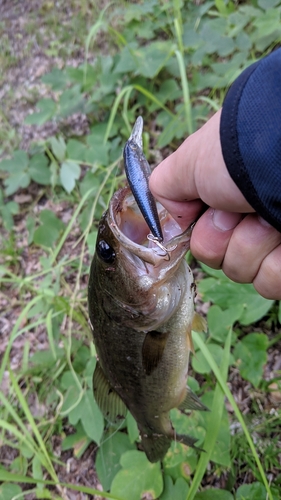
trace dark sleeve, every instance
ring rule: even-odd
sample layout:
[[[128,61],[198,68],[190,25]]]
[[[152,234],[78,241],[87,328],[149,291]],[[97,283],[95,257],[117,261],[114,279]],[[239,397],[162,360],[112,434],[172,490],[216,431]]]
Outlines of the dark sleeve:
[[[223,156],[230,175],[249,203],[256,211],[261,216],[281,232],[281,48],[247,68],[236,80],[227,93],[223,106],[220,127],[220,134]]]

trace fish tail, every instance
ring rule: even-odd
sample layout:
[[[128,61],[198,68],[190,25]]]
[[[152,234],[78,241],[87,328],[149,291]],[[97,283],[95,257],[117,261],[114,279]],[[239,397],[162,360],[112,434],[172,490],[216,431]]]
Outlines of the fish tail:
[[[150,462],[154,463],[163,460],[169,448],[171,443],[171,439],[167,436],[162,434],[148,434],[141,432],[142,445],[147,457]]]

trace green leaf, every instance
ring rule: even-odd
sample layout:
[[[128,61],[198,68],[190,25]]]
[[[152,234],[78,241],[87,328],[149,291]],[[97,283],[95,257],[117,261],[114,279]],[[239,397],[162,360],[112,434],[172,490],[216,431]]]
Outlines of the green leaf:
[[[61,95],[59,101],[59,115],[63,118],[71,115],[77,112],[84,112],[84,98],[81,92],[80,85],[76,85],[64,91]]]
[[[231,308],[242,304],[243,308],[243,312],[238,321],[243,325],[248,325],[261,319],[269,310],[275,301],[265,299],[259,295],[251,284],[242,284],[234,283],[223,275],[220,279],[208,278],[205,279],[200,282],[198,288],[205,301],[209,300],[222,308],[222,309]]]
[[[173,44],[169,41],[156,41],[149,44],[150,45],[145,46],[134,51],[134,54],[137,66],[136,70],[138,74],[151,79],[155,77],[160,71],[170,57],[172,53]]]
[[[34,232],[33,240],[35,244],[46,247],[52,247],[55,242],[59,236],[61,230],[65,227],[62,221],[60,221],[52,211],[48,210],[43,210],[40,214],[40,218],[41,224]]]
[[[223,401],[223,395],[221,395],[222,408],[220,410],[221,418],[215,444],[210,455],[210,460],[215,463],[227,467],[231,467],[230,447],[231,449],[230,442],[231,437],[230,432],[228,413],[225,408]],[[213,403],[214,399],[213,396],[213,392],[209,392],[203,396],[203,400],[207,407],[211,409],[211,411],[204,414],[204,419],[206,428],[210,430],[213,428],[213,423],[214,419],[217,420],[216,416],[218,411],[216,407]]]
[[[111,493],[115,494],[125,500],[139,499],[145,496],[145,494],[150,495],[150,498],[155,499],[159,497],[163,489],[163,481],[161,471],[160,463],[150,463],[143,452],[137,451],[127,451],[122,456],[120,461],[122,468],[113,479]]]
[[[52,150],[57,159],[61,162],[65,159],[66,147],[65,141],[64,141],[63,137],[59,136],[58,138],[56,137],[51,137],[49,140],[51,147]]]
[[[19,206],[17,202],[11,201],[3,205],[1,200],[0,202],[0,211],[2,214],[3,223],[5,228],[10,231],[13,227],[14,226],[13,215],[15,215],[19,213]],[[0,188],[0,193],[2,198],[2,192]]]
[[[217,489],[212,488],[207,490],[206,490],[195,495],[194,500],[215,500],[213,499],[220,500],[233,500],[234,498],[232,494],[228,491],[227,490]]]
[[[29,215],[28,215],[26,219],[26,227],[28,231],[28,245],[29,245],[33,242],[35,227],[35,219],[33,216]]]
[[[48,161],[47,157],[43,154],[39,153],[34,155],[31,159],[29,163],[29,171],[31,179],[39,184],[46,185],[50,184],[51,177],[51,173],[49,168],[48,167]]]
[[[46,210],[42,210],[39,217],[42,224],[49,226],[58,231],[62,230],[65,226],[64,224],[51,210],[45,209]]]
[[[127,429],[129,437],[131,443],[133,443],[138,440],[139,436],[139,432],[138,427],[136,421],[129,411],[128,410],[126,417],[126,421]]]
[[[209,373],[211,372],[211,368],[204,356],[200,351],[196,351],[196,355],[192,357],[192,366],[195,371],[202,374]],[[218,345],[213,343],[209,343],[208,345],[208,349],[211,354],[218,365],[220,365],[223,354],[223,349],[219,346]]]
[[[171,79],[167,79],[169,80],[164,81],[159,90],[156,94],[157,99],[163,103],[164,104],[168,101],[173,101],[181,96],[181,91],[176,81]]]
[[[94,254],[96,245],[97,235],[97,230],[93,230],[95,231],[90,232],[87,237],[87,243],[89,251],[89,254],[92,255]]]
[[[51,86],[53,90],[57,91],[59,90],[63,90],[67,84],[69,80],[65,72],[58,68],[53,68],[51,72],[46,74],[47,75],[43,75],[42,79],[41,79],[43,83],[45,83]]]
[[[28,172],[20,171],[19,170],[18,174],[13,174],[6,179],[4,180],[5,190],[6,195],[9,196],[13,194],[21,188],[26,188],[29,186],[30,182],[30,176]]]
[[[257,27],[254,33],[256,38],[265,37],[272,34],[276,30],[280,30],[280,11],[275,9],[269,9],[261,16],[253,21],[253,26]]]
[[[79,179],[81,171],[80,166],[79,164],[71,160],[67,160],[62,163],[60,171],[60,177],[61,183],[65,190],[69,193],[74,189],[76,180]]]
[[[56,104],[53,99],[49,98],[45,98],[47,99],[42,99],[38,101],[37,106],[41,111],[40,112],[29,115],[25,118],[25,123],[31,125],[42,125],[52,118],[54,115],[56,111]]]
[[[214,305],[209,308],[207,315],[207,322],[211,337],[218,341],[224,343],[229,330],[233,325],[241,316],[243,312],[243,304],[237,304],[236,306],[229,308],[224,311],[218,306]]]
[[[0,500],[13,500],[13,498],[22,493],[22,491],[20,487],[18,485],[10,483],[2,483],[0,486]]]
[[[256,483],[249,484],[245,484],[239,487],[236,494],[236,500],[264,500],[267,496],[266,490],[263,484],[262,484],[258,482],[254,482]]]
[[[265,10],[272,9],[274,7],[275,7],[280,4],[280,0],[258,0],[258,6]]]
[[[113,480],[119,470],[121,470],[120,459],[121,457],[126,451],[135,449],[135,445],[131,443],[127,435],[120,432],[112,434],[106,434],[103,436],[103,440],[97,453],[95,465],[98,477],[104,489],[105,490],[109,491]]]
[[[78,162],[83,162],[85,159],[85,153],[87,149],[85,145],[81,142],[77,140],[73,139],[71,139],[67,142],[66,149],[67,155],[70,159],[75,160]]]
[[[86,433],[92,440],[98,444],[100,444],[100,440],[102,436],[103,432],[104,420],[100,410],[94,398],[93,393],[89,388],[84,394],[82,399],[80,405],[81,422]]]
[[[257,388],[263,375],[263,367],[267,359],[267,355],[268,339],[266,335],[261,333],[250,333],[243,340],[236,345],[234,351],[234,355],[238,363],[239,370],[243,378],[251,382]]]
[[[137,62],[133,51],[133,47],[136,47],[136,44],[135,44],[131,46],[127,45],[123,48],[119,55],[119,60],[114,70],[115,73],[127,73],[133,71],[135,71],[137,67]]]
[[[11,174],[16,174],[27,169],[29,160],[27,153],[23,150],[18,150],[16,151],[15,151],[12,158],[10,159],[4,160],[0,162],[0,170],[2,170],[6,171]]]
[[[88,163],[93,164],[98,163],[106,166],[108,163],[108,151],[109,145],[103,143],[99,136],[93,133],[88,136],[86,140],[89,147],[85,154],[85,158]]]
[[[187,483],[183,478],[178,478],[174,484],[173,481],[171,477],[165,474],[164,477],[164,488],[163,492],[160,497],[160,500],[186,500],[189,488],[188,484]]]
[[[86,434],[81,424],[79,422],[76,426],[76,432],[73,434],[67,436],[62,442],[62,450],[65,451],[71,449],[73,449],[73,453],[75,457],[80,458],[83,454],[89,445],[91,441],[91,440]]]

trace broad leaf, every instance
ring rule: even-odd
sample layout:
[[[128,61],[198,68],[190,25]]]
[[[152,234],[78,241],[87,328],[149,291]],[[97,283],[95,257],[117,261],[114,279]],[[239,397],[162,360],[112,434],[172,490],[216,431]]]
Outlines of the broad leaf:
[[[56,104],[51,98],[47,98],[39,101],[38,100],[37,106],[40,110],[39,112],[28,115],[25,119],[25,123],[31,125],[42,125],[52,118],[54,115],[56,111]]]
[[[120,461],[122,468],[113,479],[111,492],[125,500],[139,499],[144,497],[146,493],[151,499],[155,499],[159,497],[163,489],[163,481],[161,471],[160,463],[150,463],[146,457],[145,453],[138,451],[127,451],[122,456]]]
[[[218,278],[220,279],[206,278],[200,282],[198,288],[205,301],[209,300],[219,306],[223,309],[230,308],[241,305],[243,306],[243,311],[238,321],[243,325],[248,325],[261,319],[269,310],[274,302],[273,300],[268,300],[260,296],[251,284],[241,284],[235,283],[225,277]]]
[[[261,333],[250,333],[245,338],[235,346],[234,353],[240,372],[243,378],[251,382],[257,388],[263,375],[263,367],[267,359],[267,355],[268,339],[266,335]]]
[[[164,475],[164,490],[160,497],[160,500],[186,500],[189,488],[189,487],[186,481],[182,478],[178,478],[175,483],[173,482],[172,478],[168,475]]]
[[[13,500],[13,498],[19,495],[20,496],[22,492],[21,488],[18,485],[10,483],[2,483],[0,486],[0,500]]]
[[[47,158],[44,154],[40,153],[31,157],[29,164],[29,171],[31,179],[39,184],[46,185],[50,184],[51,178],[51,173],[49,168],[48,167],[48,160]]]
[[[61,162],[64,160],[66,151],[66,145],[64,140],[62,136],[58,136],[60,137],[51,137],[49,140],[52,150],[57,159]]]
[[[236,494],[236,500],[265,500],[267,497],[267,493],[265,488],[264,485],[258,482],[255,482],[251,484],[245,484],[239,487]],[[276,499],[277,500],[277,496]]]
[[[136,449],[135,445],[131,443],[127,435],[120,432],[112,434],[104,434],[102,442],[97,453],[95,464],[96,470],[100,481],[104,489],[108,491],[110,489],[113,479],[121,468],[120,461],[121,456],[127,451]]]
[[[77,179],[79,179],[81,171],[79,164],[71,160],[67,160],[62,163],[60,171],[60,177],[61,183],[65,190],[69,193],[74,189],[75,185]]]
[[[103,417],[99,408],[94,398],[93,393],[89,388],[84,394],[80,404],[80,415],[81,422],[86,433],[93,441],[99,444],[103,433],[104,421]]]
[[[214,305],[209,308],[207,316],[207,322],[211,337],[220,342],[224,343],[229,330],[235,322],[239,320],[243,312],[243,304],[237,304],[236,306],[229,308],[224,311],[218,306]]]

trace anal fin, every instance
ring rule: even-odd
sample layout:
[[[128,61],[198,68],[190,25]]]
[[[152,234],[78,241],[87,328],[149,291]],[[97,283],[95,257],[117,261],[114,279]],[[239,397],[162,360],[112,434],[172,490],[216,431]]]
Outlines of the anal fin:
[[[93,390],[95,399],[105,419],[112,424],[115,425],[125,418],[127,412],[127,408],[115,390],[113,389],[105,376],[103,371],[98,361],[97,362],[93,377]]]
[[[194,410],[205,411],[209,411],[208,407],[203,404],[200,400],[198,396],[188,387],[186,389],[186,394],[184,399],[180,405],[179,405],[178,409],[183,410]]]

